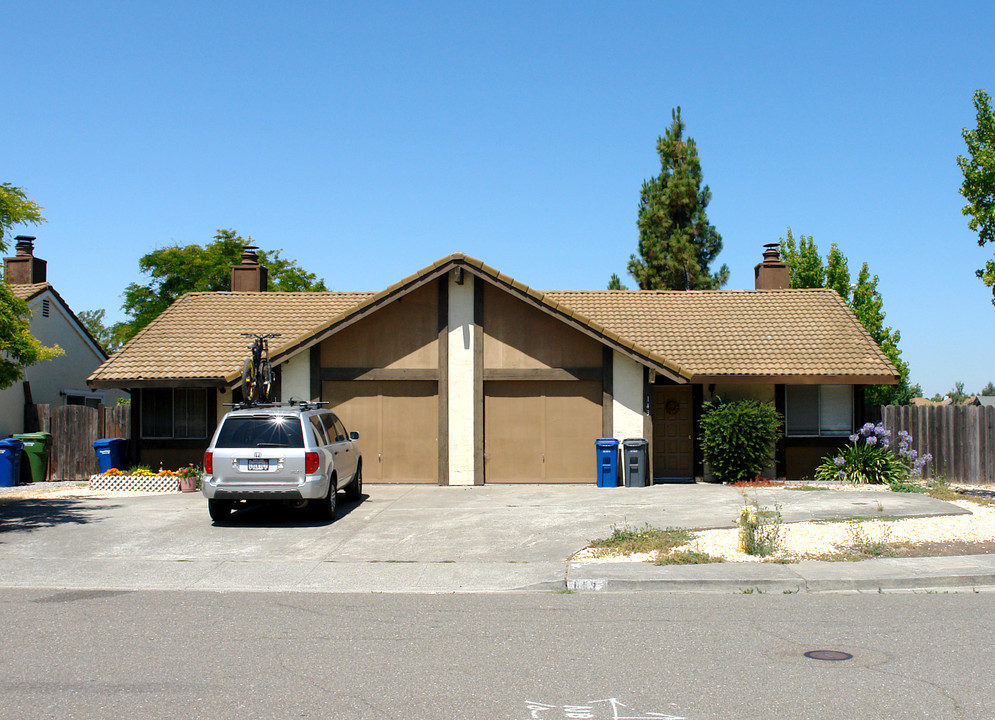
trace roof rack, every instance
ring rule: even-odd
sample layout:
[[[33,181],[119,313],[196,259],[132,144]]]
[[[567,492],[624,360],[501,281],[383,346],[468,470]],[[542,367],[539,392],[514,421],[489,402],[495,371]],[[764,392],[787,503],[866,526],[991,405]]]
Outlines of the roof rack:
[[[223,403],[224,406],[233,408],[235,410],[253,409],[257,408],[262,409],[297,408],[304,410],[316,409],[322,406],[329,404],[327,401],[296,400],[292,399],[287,402],[249,402]]]

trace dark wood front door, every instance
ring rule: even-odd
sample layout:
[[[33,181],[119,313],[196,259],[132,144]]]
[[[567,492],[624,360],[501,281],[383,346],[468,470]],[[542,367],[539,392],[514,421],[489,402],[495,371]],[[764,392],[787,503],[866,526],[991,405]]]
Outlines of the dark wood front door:
[[[687,480],[693,478],[693,415],[692,388],[688,386],[653,386],[652,420],[653,424],[653,470],[654,480]]]

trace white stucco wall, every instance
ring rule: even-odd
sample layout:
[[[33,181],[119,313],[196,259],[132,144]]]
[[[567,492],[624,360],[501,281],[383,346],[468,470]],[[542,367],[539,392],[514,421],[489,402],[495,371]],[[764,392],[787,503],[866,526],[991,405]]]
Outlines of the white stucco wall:
[[[448,292],[448,420],[449,436],[448,461],[450,485],[472,485],[474,481],[474,337],[474,275],[464,272],[462,285],[457,284],[450,272]]]
[[[312,399],[316,400],[319,398],[310,398],[310,352],[306,350],[292,357],[281,365],[281,402],[288,402],[292,399],[297,400],[307,400]]]
[[[86,378],[104,361],[100,351],[80,329],[76,322],[51,292],[45,291],[28,303],[32,313],[30,331],[43,345],[50,346],[57,344],[65,351],[64,355],[38,363],[26,369],[25,377],[0,393],[0,438],[23,431],[24,394],[22,383],[26,379],[30,384],[33,402],[37,404],[64,405],[67,399],[62,393],[67,390],[86,391],[87,395],[97,397],[106,405],[116,404],[118,398],[130,398],[126,391],[112,389],[93,392],[87,387]],[[48,300],[49,316],[43,317],[43,300]]]
[[[643,366],[634,360],[614,351],[612,390],[612,419],[613,436],[621,441],[627,438],[642,438],[644,434],[643,399]]]

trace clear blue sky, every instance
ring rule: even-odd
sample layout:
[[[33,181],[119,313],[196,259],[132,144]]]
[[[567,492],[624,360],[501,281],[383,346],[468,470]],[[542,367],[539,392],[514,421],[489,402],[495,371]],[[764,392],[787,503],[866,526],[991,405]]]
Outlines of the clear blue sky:
[[[48,224],[20,231],[38,236],[35,254],[49,260],[49,278],[74,310],[105,308],[111,321],[122,319],[121,292],[138,274],[138,257],[165,244],[209,243],[217,228],[231,228],[289,256],[339,290],[377,290],[453,251],[462,250],[539,289],[601,289],[637,249],[636,215],[640,183],[660,171],[654,145],[679,104],[713,195],[708,215],[725,240],[719,260],[733,270],[727,288],[751,288],[763,245],[786,233],[813,235],[824,253],[835,242],[849,258],[854,276],[864,260],[879,277],[889,324],[902,331],[902,351],[927,396],[963,380],[970,392],[995,379],[995,306],[974,272],[995,249],[979,248],[962,215],[956,155],[965,152],[960,129],[975,124],[971,95],[977,87],[995,91],[994,3],[726,3],[620,2],[382,3],[241,3],[6,3],[0,34],[5,83],[0,179],[24,187],[45,209]]]

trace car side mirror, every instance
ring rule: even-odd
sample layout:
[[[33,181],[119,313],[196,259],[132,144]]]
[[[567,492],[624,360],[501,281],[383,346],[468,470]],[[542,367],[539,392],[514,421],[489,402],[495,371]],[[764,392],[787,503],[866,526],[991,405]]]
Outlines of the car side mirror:
[[[356,431],[352,431],[349,435],[351,440],[355,441],[360,439],[360,433]]]

